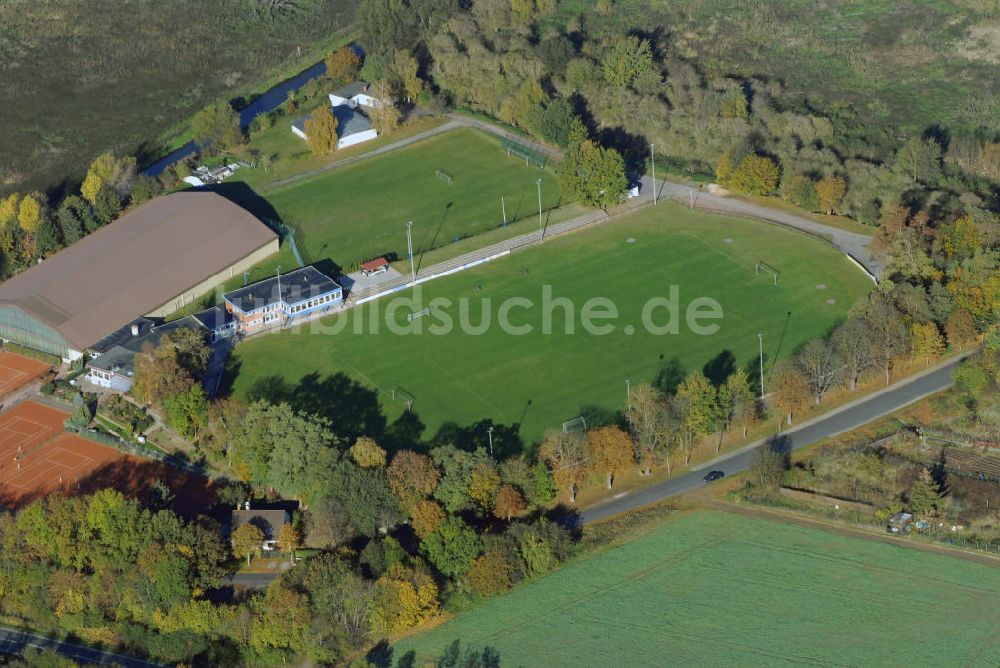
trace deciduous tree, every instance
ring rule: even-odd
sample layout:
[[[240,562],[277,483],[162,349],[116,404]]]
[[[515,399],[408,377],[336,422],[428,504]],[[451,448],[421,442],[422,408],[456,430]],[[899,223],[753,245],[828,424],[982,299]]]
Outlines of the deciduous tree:
[[[364,468],[381,468],[385,466],[386,462],[386,451],[377,444],[373,439],[363,436],[358,438],[354,444],[350,449],[351,456],[355,463]]]
[[[616,426],[608,426],[589,431],[586,436],[586,446],[591,468],[595,471],[605,475],[607,489],[612,489],[614,479],[634,463],[633,444],[629,435]]]
[[[195,142],[202,148],[212,151],[222,151],[243,142],[243,136],[240,128],[238,115],[226,101],[221,100],[196,113],[192,120],[192,130]]]
[[[439,523],[435,530],[421,541],[421,551],[442,574],[450,578],[457,578],[465,575],[475,558],[479,555],[481,548],[480,538],[466,523],[456,516],[452,516]]]
[[[870,329],[866,320],[855,318],[850,318],[835,330],[831,338],[834,349],[845,367],[844,372],[849,382],[850,390],[854,393],[861,375],[871,368],[874,363],[874,348],[873,333]]]
[[[679,385],[676,393],[669,403],[676,427],[676,436],[679,446],[685,457],[685,466],[689,465],[692,452],[701,439],[711,432],[717,409],[717,398],[716,391],[709,380],[699,371],[691,374]]]
[[[824,339],[813,339],[807,343],[797,357],[797,361],[809,382],[817,405],[821,402],[823,397],[836,383],[838,374],[842,364],[833,346]]]
[[[812,395],[812,390],[808,378],[792,363],[786,362],[774,370],[770,385],[772,400],[775,408],[785,416],[787,424],[792,425],[793,415],[802,410],[807,406]]]
[[[405,508],[412,508],[417,502],[430,496],[435,491],[441,474],[430,457],[407,450],[400,450],[394,456],[386,472],[391,487]]]
[[[527,505],[520,491],[512,485],[500,485],[494,501],[493,513],[497,518],[504,519],[509,522],[513,517],[517,517],[523,514],[527,509]],[[629,450],[629,457],[631,457],[631,450]]]
[[[411,506],[410,510],[411,520],[411,525],[419,538],[423,539],[435,530],[438,525],[445,517],[445,513],[440,504],[430,499],[425,498],[419,500]]]
[[[839,206],[847,191],[847,185],[843,177],[835,175],[828,175],[818,181],[815,185],[815,191],[820,208],[828,214],[833,214]]]
[[[233,530],[230,539],[234,556],[238,558],[246,558],[248,566],[252,557],[260,553],[264,539],[264,535],[260,528],[250,523],[245,523]]]
[[[354,81],[361,66],[361,59],[351,46],[344,46],[325,56],[326,77],[337,86]]]
[[[280,527],[277,538],[278,545],[279,549],[289,554],[290,559],[294,560],[294,554],[301,544],[301,536],[299,531],[293,524],[285,523]]]
[[[329,154],[336,149],[338,138],[338,120],[329,106],[324,105],[314,111],[304,122],[304,128],[307,138],[307,143],[314,155],[321,156]]]
[[[946,348],[944,339],[936,325],[932,322],[925,323],[911,323],[910,328],[911,348],[913,357],[924,359],[927,363],[943,354]]]
[[[633,434],[633,442],[636,449],[635,456],[641,475],[649,475],[656,464],[662,459],[666,463],[669,474],[671,467],[671,450],[673,442],[672,435],[673,426],[670,419],[669,407],[664,396],[650,385],[642,384],[632,389],[629,396],[629,403],[626,409],[626,417]]]
[[[579,484],[585,479],[589,466],[584,437],[578,433],[568,433],[551,430],[546,433],[539,450],[539,458],[547,463],[552,471],[556,484],[567,492],[569,503],[575,503],[576,496]]]

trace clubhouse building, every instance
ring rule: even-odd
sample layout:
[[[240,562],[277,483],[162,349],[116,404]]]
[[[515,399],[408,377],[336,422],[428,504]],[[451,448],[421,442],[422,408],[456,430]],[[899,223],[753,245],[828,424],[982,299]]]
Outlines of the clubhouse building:
[[[150,318],[140,317],[88,348],[87,380],[96,386],[119,392],[128,392],[132,387],[136,355],[146,349],[155,347],[165,335],[182,328],[200,332],[212,343],[235,336],[245,336],[271,329],[295,324],[299,321],[327,313],[343,305],[343,289],[337,283],[309,265],[284,275],[278,275],[225,294],[221,305],[162,324]]]

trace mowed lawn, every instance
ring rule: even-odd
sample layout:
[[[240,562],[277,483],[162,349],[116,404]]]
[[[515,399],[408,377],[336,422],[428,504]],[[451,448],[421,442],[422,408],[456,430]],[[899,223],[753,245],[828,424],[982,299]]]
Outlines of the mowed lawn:
[[[468,647],[494,646],[503,666],[748,666],[799,665],[996,666],[1000,661],[996,624],[1000,616],[1000,570],[948,557],[786,524],[705,511],[683,516],[634,541],[570,564],[552,575],[483,604],[430,631],[398,642],[393,651],[394,661],[415,651],[415,666],[434,659],[456,638]]]
[[[542,178],[542,210],[554,209],[561,202],[554,164],[542,169],[525,165],[524,161],[508,156],[498,140],[478,130],[460,129],[272,191],[263,195],[283,221],[295,229],[299,246],[309,262],[329,258],[344,267],[382,254],[407,258],[406,222],[413,220],[414,253],[420,253],[503,225],[502,196],[509,222],[538,215],[537,179]],[[444,170],[454,177],[451,185],[436,176],[437,170]]]
[[[584,404],[620,409],[626,400],[626,379],[635,384],[652,381],[664,365],[677,364],[690,372],[717,358],[731,358],[731,365],[757,367],[758,332],[763,332],[766,362],[791,354],[798,345],[821,334],[843,318],[853,302],[871,288],[870,281],[841,254],[818,240],[772,225],[691,212],[671,203],[534,247],[465,272],[426,283],[415,292],[370,303],[310,327],[263,336],[241,344],[235,352],[234,394],[247,397],[258,382],[277,375],[293,385],[308,374],[345,374],[376,391],[390,419],[404,409],[390,394],[400,387],[415,397],[413,408],[432,434],[445,420],[467,425],[489,417],[499,424],[521,424],[521,438],[529,445],[545,431],[580,414]],[[649,299],[669,296],[671,285],[678,286],[682,320],[678,334],[653,334],[643,327],[641,313]],[[699,296],[718,300],[723,317],[714,335],[695,335],[683,322],[684,309]],[[620,314],[607,335],[587,333],[581,325],[582,306],[592,297],[610,298]],[[567,335],[563,308],[552,308],[550,333],[543,333],[543,285],[572,302],[574,331]],[[421,310],[440,297],[451,300],[451,306],[415,320],[422,333],[398,334],[386,327],[387,315],[400,327],[407,327],[407,315]],[[497,325],[499,308],[514,296],[532,300],[533,308],[513,308],[508,316],[512,325],[532,325],[531,334],[509,334]],[[754,265],[762,257],[782,271],[777,287],[770,276],[755,276]],[[467,333],[459,325],[463,299],[469,323],[480,326],[486,311],[489,325],[480,333]],[[447,335],[431,333],[447,316],[457,324]],[[664,324],[670,316],[662,307],[651,314],[655,324]]]

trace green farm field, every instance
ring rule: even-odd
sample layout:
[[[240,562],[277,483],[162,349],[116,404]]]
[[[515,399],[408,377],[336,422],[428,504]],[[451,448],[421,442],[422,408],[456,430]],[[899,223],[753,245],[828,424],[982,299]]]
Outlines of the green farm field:
[[[460,129],[266,193],[264,197],[284,223],[294,228],[299,246],[307,261],[316,262],[328,258],[345,267],[383,254],[407,258],[406,222],[412,220],[414,252],[419,253],[502,226],[501,196],[506,200],[508,222],[538,216],[536,180],[542,178],[542,208],[547,211],[560,205],[561,199],[554,168],[539,169],[507,156],[499,141],[478,130]],[[455,176],[451,185],[435,176],[439,168]]]
[[[653,381],[663,367],[697,370],[713,360],[716,367],[756,366],[759,332],[764,333],[765,363],[791,354],[800,344],[821,334],[842,319],[853,302],[872,288],[869,280],[838,252],[819,240],[769,224],[692,212],[672,202],[535,247],[452,276],[431,281],[397,297],[372,302],[315,324],[246,341],[235,350],[230,381],[235,396],[265,396],[277,379],[292,387],[314,373],[322,377],[342,374],[377,393],[385,416],[392,420],[405,409],[390,393],[400,387],[414,396],[413,410],[433,434],[445,421],[466,425],[489,419],[503,425],[519,425],[522,442],[530,444],[546,431],[580,414],[585,406],[621,409],[628,379],[634,384]],[[672,286],[678,286],[679,333],[653,334],[642,325],[642,312],[649,299],[667,297]],[[684,309],[700,296],[717,300],[724,315],[715,334],[697,336],[684,325]],[[581,324],[582,305],[593,296],[611,299],[619,314],[608,334],[586,333]],[[502,303],[514,297],[531,299],[533,307],[510,309],[509,324],[532,326],[531,334],[509,334],[496,324]],[[408,315],[442,298],[453,303],[415,321],[423,333],[396,334],[386,326],[387,318],[405,330]],[[565,309],[543,307],[543,286],[551,286],[551,297],[566,297],[573,305],[573,333],[567,333]],[[460,326],[462,299],[466,301],[466,321],[479,326],[485,308],[491,321],[481,334],[468,334]],[[753,270],[758,259],[766,259],[781,271],[779,284]],[[432,333],[447,316],[457,324],[446,334]],[[670,316],[665,308],[652,312],[653,323],[664,324]],[[543,328],[544,310],[551,311],[549,334]]]
[[[571,563],[554,574],[485,603],[429,631],[400,641],[393,648],[394,661],[415,652],[414,666],[434,659],[456,638],[466,647],[494,647],[503,666],[641,666],[728,665],[751,666],[799,665],[996,666],[1000,661],[996,622],[1000,615],[1000,570],[953,558],[792,525],[704,510],[682,516],[633,541]]]

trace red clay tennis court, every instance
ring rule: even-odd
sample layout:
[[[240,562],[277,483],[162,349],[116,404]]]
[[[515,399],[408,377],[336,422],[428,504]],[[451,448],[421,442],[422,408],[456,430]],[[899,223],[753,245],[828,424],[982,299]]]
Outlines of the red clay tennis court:
[[[106,464],[124,458],[123,454],[114,449],[100,445],[76,435],[64,433],[47,442],[32,455],[27,457],[13,470],[0,472],[0,487],[10,496],[20,499],[48,494],[58,489],[71,487],[74,483]]]
[[[73,434],[63,433],[64,422],[70,413],[32,401],[26,401],[0,415],[0,503],[9,507],[16,507],[32,499],[61,488],[69,489],[78,481],[107,463],[122,459],[124,455],[118,451]]]
[[[30,401],[26,401],[15,406],[7,412],[0,414],[0,482],[12,466],[16,469],[16,458],[28,456],[46,442],[63,432],[65,420],[69,417],[69,413],[46,405]]]
[[[51,365],[45,362],[28,357],[6,351],[0,351],[0,397],[4,397],[17,391],[27,385],[47,375],[52,369]]]

